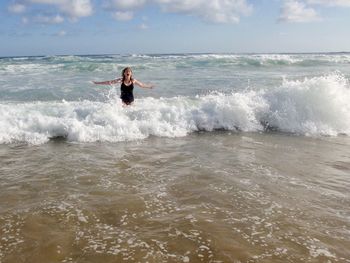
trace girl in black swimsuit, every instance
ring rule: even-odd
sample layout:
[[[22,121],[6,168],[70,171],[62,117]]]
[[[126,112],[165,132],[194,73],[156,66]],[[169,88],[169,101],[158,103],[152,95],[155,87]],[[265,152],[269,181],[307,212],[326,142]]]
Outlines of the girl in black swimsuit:
[[[133,91],[134,87],[134,83],[135,84],[142,88],[147,88],[152,89],[154,85],[145,84],[137,80],[132,77],[132,71],[130,67],[128,67],[123,69],[122,73],[122,77],[117,79],[107,81],[97,82],[93,81],[94,84],[103,85],[109,85],[119,83],[121,83],[121,95],[120,97],[122,101],[125,105],[130,105],[134,100]]]
[[[122,99],[123,103],[127,104],[127,105],[131,104],[134,100],[133,92],[134,86],[132,82],[130,85],[127,85],[123,82],[122,81],[121,88],[121,94],[120,98]]]

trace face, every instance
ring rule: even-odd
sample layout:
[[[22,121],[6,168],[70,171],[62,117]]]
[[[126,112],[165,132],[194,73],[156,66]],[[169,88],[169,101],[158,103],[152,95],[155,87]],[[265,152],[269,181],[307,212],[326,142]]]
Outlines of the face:
[[[131,77],[132,75],[132,71],[129,69],[128,69],[124,72],[124,76],[127,77]]]

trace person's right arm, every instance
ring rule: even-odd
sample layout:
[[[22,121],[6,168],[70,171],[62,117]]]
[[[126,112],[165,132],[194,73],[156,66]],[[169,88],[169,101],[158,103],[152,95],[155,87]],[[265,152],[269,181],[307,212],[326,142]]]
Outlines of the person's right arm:
[[[112,80],[97,82],[98,81],[93,81],[94,84],[99,85],[109,85],[119,83],[121,83],[121,80],[123,79],[119,78],[117,79]]]

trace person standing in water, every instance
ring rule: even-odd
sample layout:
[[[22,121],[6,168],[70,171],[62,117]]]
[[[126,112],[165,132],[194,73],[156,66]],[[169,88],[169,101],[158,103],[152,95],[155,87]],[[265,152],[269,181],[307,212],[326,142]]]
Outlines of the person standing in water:
[[[101,85],[109,85],[114,84],[121,83],[121,95],[120,97],[122,101],[125,105],[131,105],[134,100],[133,90],[134,88],[134,84],[142,88],[146,88],[151,89],[155,86],[149,84],[145,84],[133,78],[132,73],[131,67],[127,67],[123,69],[122,73],[122,77],[117,79],[106,81],[99,82],[93,81],[94,84]]]

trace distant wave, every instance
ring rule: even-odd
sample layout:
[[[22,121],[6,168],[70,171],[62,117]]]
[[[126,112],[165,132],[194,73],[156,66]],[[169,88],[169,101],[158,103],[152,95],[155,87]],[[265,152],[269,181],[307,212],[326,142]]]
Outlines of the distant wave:
[[[239,92],[230,94],[214,93],[202,96],[163,98],[157,99],[149,97],[137,100],[132,107],[123,107],[119,100],[115,98],[107,102],[94,102],[90,101],[74,102],[66,102],[0,103],[0,144],[22,142],[32,144],[42,144],[56,137],[65,137],[68,141],[85,142],[107,141],[113,142],[144,139],[152,135],[162,137],[181,137],[196,131],[206,131],[223,130],[248,132],[263,131],[273,129],[283,132],[314,136],[324,135],[335,136],[341,134],[350,135],[350,90],[348,80],[342,75],[336,73],[328,75],[301,80],[284,80],[283,84],[277,87],[258,91]]]
[[[216,67],[220,66],[241,67],[270,67],[293,66],[313,67],[318,65],[337,64],[350,64],[350,53],[337,53],[333,54],[178,54],[156,55],[102,55],[80,56],[58,56],[36,57],[26,57],[0,58],[0,74],[10,74],[27,73],[32,74],[49,71],[86,72],[106,72],[114,70],[120,70],[124,67],[135,63],[134,67],[149,68],[158,68],[157,61],[161,61],[170,67],[189,67],[211,66]]]
[[[270,54],[175,54],[153,55],[137,55],[135,54],[131,57],[138,58],[151,59],[170,60],[185,59],[189,61],[194,60],[204,60],[220,62],[229,62],[241,66],[258,66],[291,65],[314,66],[319,63],[331,63],[350,64],[350,53],[322,53],[300,54],[275,54]]]

